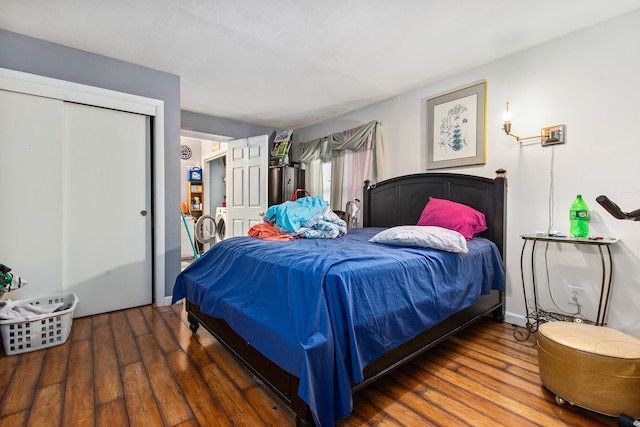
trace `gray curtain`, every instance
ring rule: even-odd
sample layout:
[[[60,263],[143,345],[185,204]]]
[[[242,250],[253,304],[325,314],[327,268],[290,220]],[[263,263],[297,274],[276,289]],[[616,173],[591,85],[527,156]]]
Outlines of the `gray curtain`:
[[[331,158],[331,152],[328,145],[328,137],[323,137],[307,142],[297,144],[298,156],[298,161],[302,163],[308,163],[314,160],[319,160],[323,163],[329,162]]]
[[[357,151],[367,142],[369,135],[373,132],[375,142],[374,144],[373,181],[378,182],[386,178],[384,145],[382,134],[381,123],[377,121],[372,121],[364,125],[347,131],[339,132],[307,142],[297,144],[298,160],[302,163],[309,163],[315,160],[319,160],[323,163],[332,161],[332,191],[331,204],[334,209],[342,210],[342,208],[332,202],[341,203],[342,197],[341,191],[343,176],[342,157],[344,150]],[[308,173],[307,180],[314,182],[318,179],[322,180],[322,176],[313,176]]]

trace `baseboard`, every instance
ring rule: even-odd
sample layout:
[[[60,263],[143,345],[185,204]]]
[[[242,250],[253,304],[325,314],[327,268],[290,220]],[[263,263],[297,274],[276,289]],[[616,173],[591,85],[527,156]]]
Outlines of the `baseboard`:
[[[171,305],[172,303],[172,296],[166,296],[164,300],[164,305],[167,306]]]
[[[526,325],[526,320],[525,316],[513,313],[507,311],[506,313],[505,311],[505,322],[513,324],[521,327],[525,327]]]

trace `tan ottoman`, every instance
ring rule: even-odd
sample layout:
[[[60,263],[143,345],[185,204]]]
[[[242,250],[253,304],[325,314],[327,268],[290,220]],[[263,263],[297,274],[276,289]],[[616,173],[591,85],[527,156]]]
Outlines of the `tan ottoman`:
[[[628,335],[610,328],[571,322],[549,322],[539,326],[537,338],[540,377],[545,387],[556,394],[556,401],[560,404],[567,402],[603,414],[617,417],[622,413],[635,417],[640,417],[640,339]]]

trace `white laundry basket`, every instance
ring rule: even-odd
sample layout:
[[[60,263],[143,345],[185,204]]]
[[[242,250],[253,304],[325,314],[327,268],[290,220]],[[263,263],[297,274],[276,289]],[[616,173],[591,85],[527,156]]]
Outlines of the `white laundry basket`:
[[[17,305],[23,305],[27,304],[36,305],[62,303],[70,307],[57,312],[34,316],[27,319],[0,320],[0,328],[6,355],[18,354],[63,344],[69,337],[73,319],[73,313],[78,303],[78,299],[75,293],[66,293],[51,296],[13,301]]]

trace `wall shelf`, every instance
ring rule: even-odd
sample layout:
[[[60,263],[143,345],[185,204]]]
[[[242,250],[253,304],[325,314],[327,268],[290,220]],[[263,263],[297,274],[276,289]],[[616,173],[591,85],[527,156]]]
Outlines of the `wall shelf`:
[[[187,208],[191,216],[195,218],[201,217],[203,213],[204,203],[204,187],[202,181],[187,181],[187,196],[188,204]]]

